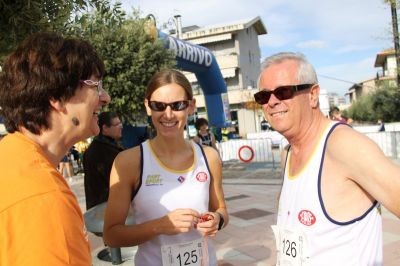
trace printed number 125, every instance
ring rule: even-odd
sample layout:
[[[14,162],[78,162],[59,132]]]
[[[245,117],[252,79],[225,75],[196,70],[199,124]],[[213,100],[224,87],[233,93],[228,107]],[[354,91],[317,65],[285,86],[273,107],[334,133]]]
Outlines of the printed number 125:
[[[178,261],[179,259],[179,264],[180,266],[185,265],[190,265],[196,263],[198,260],[198,258],[196,254],[196,250],[192,250],[191,253],[187,252],[184,252],[183,254],[183,258],[182,258],[180,253],[177,257]],[[183,261],[183,265],[182,263]]]

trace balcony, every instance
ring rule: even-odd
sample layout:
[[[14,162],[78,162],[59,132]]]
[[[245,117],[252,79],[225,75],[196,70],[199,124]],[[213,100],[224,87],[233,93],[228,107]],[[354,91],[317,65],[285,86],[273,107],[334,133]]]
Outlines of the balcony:
[[[216,58],[220,69],[233,68],[238,68],[239,66],[239,62],[238,55],[217,55]]]

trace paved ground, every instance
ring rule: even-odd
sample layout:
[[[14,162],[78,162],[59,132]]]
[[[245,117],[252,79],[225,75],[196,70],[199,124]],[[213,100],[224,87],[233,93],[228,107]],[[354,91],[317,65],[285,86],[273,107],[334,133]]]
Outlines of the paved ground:
[[[258,266],[275,265],[276,254],[274,237],[270,226],[276,222],[277,198],[281,183],[281,173],[277,164],[275,170],[272,164],[260,163],[243,164],[236,162],[224,163],[224,178],[223,183],[226,200],[230,216],[230,224],[213,239],[216,247],[219,266]],[[384,266],[390,266],[400,265],[400,220],[384,209],[382,214],[383,218],[384,244]],[[103,247],[102,239],[91,234],[90,241],[92,246],[93,262],[94,266],[113,265],[97,259],[96,255]],[[84,211],[84,203],[83,180],[82,176],[75,176],[70,183],[73,190],[77,196],[82,209]],[[122,256],[124,261],[123,265],[133,265],[132,256],[137,248],[122,248]]]

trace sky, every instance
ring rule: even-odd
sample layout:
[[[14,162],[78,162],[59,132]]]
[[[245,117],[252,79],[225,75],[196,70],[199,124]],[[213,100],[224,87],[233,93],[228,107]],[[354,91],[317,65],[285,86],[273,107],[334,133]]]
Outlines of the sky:
[[[278,52],[289,51],[303,53],[314,66],[316,70],[321,88],[329,92],[343,96],[353,84],[373,78],[380,69],[374,67],[376,54],[383,50],[394,46],[391,32],[391,8],[381,0],[330,0],[324,1],[306,0],[166,0],[121,0],[123,8],[130,15],[132,8],[139,9],[143,17],[150,13],[155,16],[158,26],[167,23],[172,19],[175,14],[180,14],[183,26],[197,25],[201,27],[217,24],[233,22],[244,19],[251,19],[259,16],[267,30],[267,34],[259,36],[259,42],[261,53],[261,59]]]

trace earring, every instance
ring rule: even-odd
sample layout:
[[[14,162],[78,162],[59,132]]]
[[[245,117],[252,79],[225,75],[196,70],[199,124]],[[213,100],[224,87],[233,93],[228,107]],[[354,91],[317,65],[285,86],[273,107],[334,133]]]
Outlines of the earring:
[[[71,120],[74,126],[78,126],[80,123],[81,122],[77,119],[79,118],[73,117]]]

